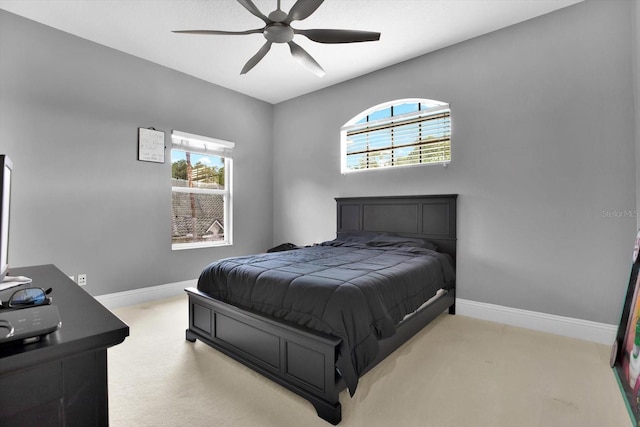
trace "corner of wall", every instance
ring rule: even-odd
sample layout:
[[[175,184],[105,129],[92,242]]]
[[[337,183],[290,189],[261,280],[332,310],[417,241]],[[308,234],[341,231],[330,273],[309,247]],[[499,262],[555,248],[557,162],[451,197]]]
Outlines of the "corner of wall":
[[[635,124],[635,141],[636,163],[636,211],[640,213],[640,52],[640,0],[633,0],[632,29],[633,38],[632,43],[633,67],[634,94]],[[640,214],[637,217],[637,228],[640,229]]]

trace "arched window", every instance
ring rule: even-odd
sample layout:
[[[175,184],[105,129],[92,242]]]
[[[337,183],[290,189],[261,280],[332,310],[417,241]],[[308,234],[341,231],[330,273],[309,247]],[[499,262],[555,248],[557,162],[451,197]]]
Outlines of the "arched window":
[[[377,105],[359,114],[344,125],[341,129],[341,173],[372,169],[433,164],[448,164],[451,160],[451,121],[449,104],[440,101],[425,99],[402,99]]]

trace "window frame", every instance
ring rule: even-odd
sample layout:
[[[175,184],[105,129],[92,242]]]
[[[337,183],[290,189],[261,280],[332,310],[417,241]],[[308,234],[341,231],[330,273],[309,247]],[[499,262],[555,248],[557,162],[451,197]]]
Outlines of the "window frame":
[[[171,162],[173,166],[173,150],[219,157],[224,158],[224,189],[213,189],[186,187],[177,187],[171,186],[171,192],[186,193],[219,195],[223,196],[224,210],[224,239],[198,242],[174,243],[172,235],[171,250],[181,250],[227,246],[233,245],[233,159],[232,152],[235,144],[231,142],[194,134],[173,130],[171,137]],[[172,217],[173,215],[173,204],[172,206]]]
[[[452,127],[451,108],[449,103],[441,101],[423,98],[404,98],[385,102],[369,108],[355,116],[340,128],[340,144],[341,174],[348,174],[366,171],[433,165],[442,165],[446,167],[452,160],[452,153],[451,149],[452,139],[451,131]],[[441,161],[393,164],[373,167],[353,168],[348,166],[348,156],[354,153],[348,153],[348,134],[359,129],[374,128],[380,125],[388,124],[391,135],[395,129],[407,124],[403,123],[393,127],[393,123],[412,117],[426,116],[430,117],[445,113],[448,121],[448,139],[442,142],[448,142],[449,158]],[[407,104],[427,105],[426,109],[419,109],[415,111],[398,115],[392,115],[368,122],[368,117],[374,114],[388,109],[392,112],[394,107],[398,107]],[[394,146],[394,136],[391,137],[388,145],[365,151],[369,152],[389,150],[393,151],[392,162],[396,162],[394,158],[396,150],[410,146],[408,145]],[[429,119],[419,120],[420,125],[428,121]],[[361,121],[367,117],[366,123]],[[373,129],[371,134],[377,130]]]

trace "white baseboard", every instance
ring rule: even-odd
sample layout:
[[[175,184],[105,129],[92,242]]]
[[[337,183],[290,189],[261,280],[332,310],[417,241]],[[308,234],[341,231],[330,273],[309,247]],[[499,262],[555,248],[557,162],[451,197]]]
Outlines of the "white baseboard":
[[[142,288],[126,291],[98,296],[96,298],[99,302],[107,308],[112,309],[150,302],[161,299],[169,298],[184,294],[184,289],[188,287],[197,287],[197,279],[196,279],[156,286]]]
[[[617,326],[584,320],[507,307],[457,298],[456,303],[456,314],[460,315],[554,334],[609,345],[614,342],[617,331]],[[95,298],[110,310],[131,305],[141,304],[184,294],[184,288],[197,286],[197,279],[185,281],[98,296]]]
[[[566,317],[490,304],[456,298],[456,314],[529,329],[608,345],[612,345],[617,333],[618,325],[613,325]]]

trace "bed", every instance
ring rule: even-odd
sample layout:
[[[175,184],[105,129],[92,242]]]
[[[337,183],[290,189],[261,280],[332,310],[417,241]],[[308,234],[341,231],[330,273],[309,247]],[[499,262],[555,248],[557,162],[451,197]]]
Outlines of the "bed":
[[[187,288],[189,303],[189,326],[185,338],[193,343],[197,339],[224,353],[311,402],[320,417],[334,425],[341,421],[340,392],[347,388],[352,397],[356,390],[358,379],[443,312],[455,313],[456,207],[457,195],[430,195],[422,196],[336,198],[337,232],[335,240],[299,249],[220,260],[206,267],[201,274],[197,288]]]

